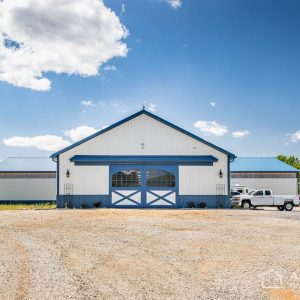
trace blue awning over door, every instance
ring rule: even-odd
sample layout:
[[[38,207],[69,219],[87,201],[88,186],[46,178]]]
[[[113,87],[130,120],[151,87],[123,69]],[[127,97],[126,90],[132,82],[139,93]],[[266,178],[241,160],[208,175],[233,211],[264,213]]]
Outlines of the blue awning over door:
[[[195,155],[183,156],[165,155],[161,156],[151,155],[146,156],[134,155],[121,156],[105,155],[75,155],[69,160],[75,163],[75,165],[102,165],[125,164],[130,164],[155,165],[159,164],[168,165],[204,165],[208,166],[219,160],[215,157],[210,155],[201,155],[193,156]]]

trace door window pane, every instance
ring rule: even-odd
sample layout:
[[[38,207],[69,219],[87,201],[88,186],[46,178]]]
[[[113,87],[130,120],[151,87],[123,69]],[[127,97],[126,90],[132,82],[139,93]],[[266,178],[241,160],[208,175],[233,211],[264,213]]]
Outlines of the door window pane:
[[[112,187],[140,187],[141,185],[141,171],[138,169],[126,169],[112,174]]]
[[[148,169],[146,174],[147,182],[147,187],[175,187],[176,182],[175,177],[175,175],[167,171],[156,169]]]

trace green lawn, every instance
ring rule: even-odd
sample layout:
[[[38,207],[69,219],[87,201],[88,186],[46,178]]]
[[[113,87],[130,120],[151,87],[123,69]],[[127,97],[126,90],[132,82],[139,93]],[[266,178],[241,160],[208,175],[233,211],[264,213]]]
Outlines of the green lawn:
[[[52,209],[56,208],[56,204],[50,203],[42,203],[38,204],[0,204],[0,211],[12,210],[16,210],[33,209]]]

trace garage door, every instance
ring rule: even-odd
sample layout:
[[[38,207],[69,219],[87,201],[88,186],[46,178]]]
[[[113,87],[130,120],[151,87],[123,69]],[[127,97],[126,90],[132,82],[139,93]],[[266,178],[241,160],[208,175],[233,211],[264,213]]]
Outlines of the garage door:
[[[177,180],[178,182],[177,174],[178,166],[131,165],[126,166],[110,166],[111,203],[112,207],[122,207],[152,208],[162,207],[169,208],[177,207]]]

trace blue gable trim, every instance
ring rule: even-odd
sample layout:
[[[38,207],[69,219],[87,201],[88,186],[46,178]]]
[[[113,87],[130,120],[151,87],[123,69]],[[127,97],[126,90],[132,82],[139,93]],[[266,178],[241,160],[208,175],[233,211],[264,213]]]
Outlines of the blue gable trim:
[[[211,165],[219,160],[213,156],[164,156],[148,156],[132,155],[122,156],[100,155],[74,155],[70,160],[71,162],[75,162],[76,165],[99,165],[122,164],[164,164],[171,165],[175,164],[194,165]]]
[[[194,134],[187,131],[161,118],[143,109],[143,110],[140,111],[118,122],[117,122],[110,126],[92,135],[61,150],[51,155],[52,158],[57,157],[61,154],[77,146],[98,136],[113,129],[114,128],[123,124],[139,116],[144,114],[170,127],[184,134],[213,148],[233,158],[237,157],[233,154],[207,141],[199,137]]]

